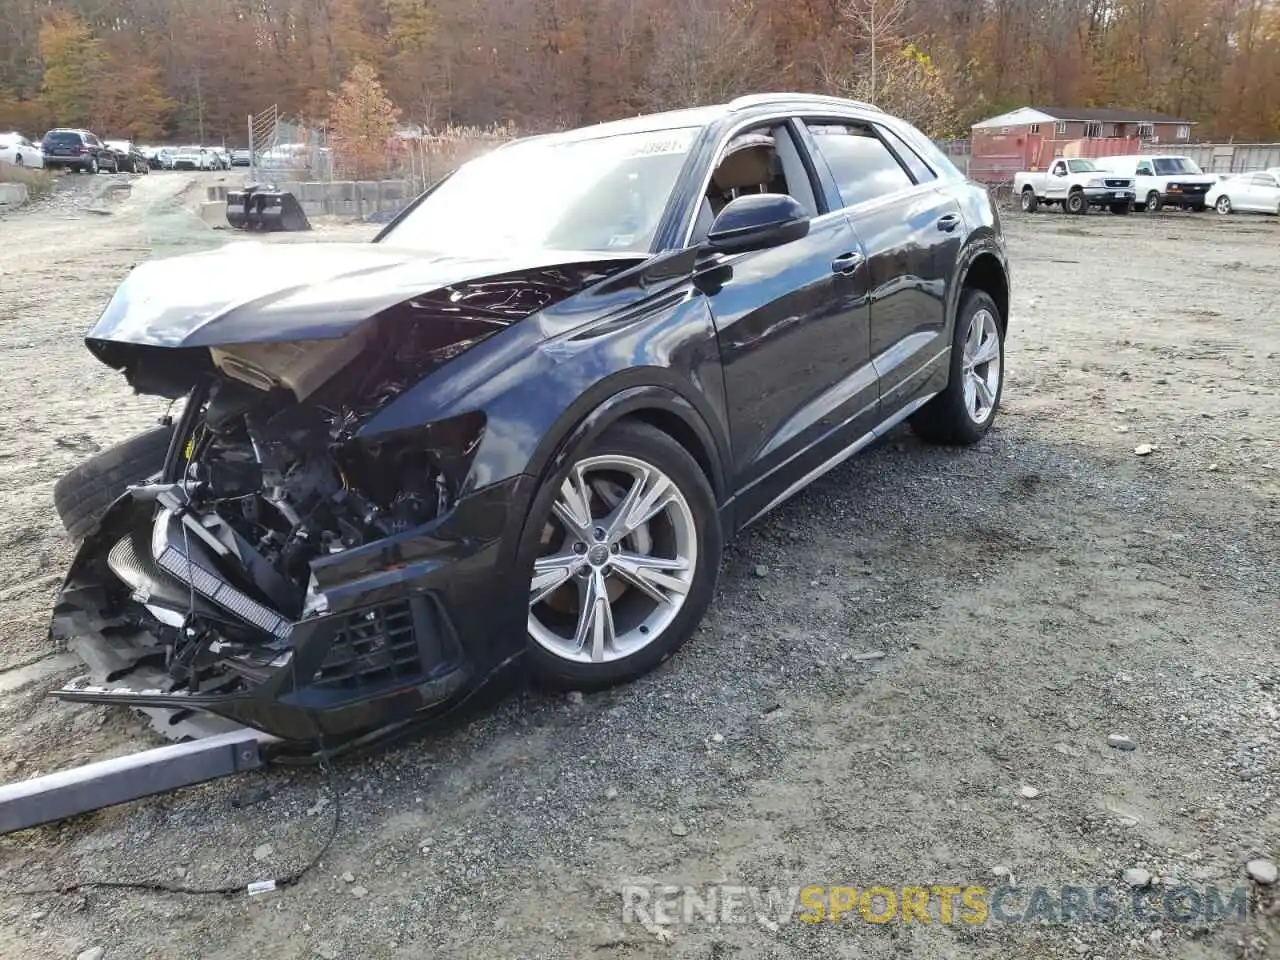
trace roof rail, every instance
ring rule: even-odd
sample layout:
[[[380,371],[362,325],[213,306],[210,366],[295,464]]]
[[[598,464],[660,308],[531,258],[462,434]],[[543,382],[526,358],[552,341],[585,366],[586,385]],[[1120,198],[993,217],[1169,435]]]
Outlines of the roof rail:
[[[727,105],[730,112],[746,109],[754,106],[785,102],[803,101],[834,106],[852,107],[883,113],[882,109],[872,103],[834,96],[808,93],[788,92],[776,92],[746,95],[736,98]]]

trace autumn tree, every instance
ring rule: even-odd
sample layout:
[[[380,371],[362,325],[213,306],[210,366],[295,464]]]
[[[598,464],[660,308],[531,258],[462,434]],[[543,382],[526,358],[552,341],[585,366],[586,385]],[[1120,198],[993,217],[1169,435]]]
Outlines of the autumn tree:
[[[867,73],[855,71],[831,78],[831,82],[840,94],[852,98],[876,103],[880,108],[913,124],[930,137],[940,139],[961,134],[955,99],[945,79],[930,56],[912,43],[906,43],[891,54],[883,52],[879,70],[878,87],[873,90],[871,76]]]
[[[164,94],[163,78],[157,68],[145,65],[132,65],[112,72],[111,82],[100,85],[95,94],[92,118],[93,128],[106,136],[118,136],[136,140],[150,140],[162,137],[169,117],[177,102]]]
[[[101,75],[102,57],[98,41],[91,34],[85,23],[73,14],[59,11],[52,14],[42,25],[39,32],[39,51],[44,66],[41,90],[42,98],[55,123],[71,126],[87,124],[92,110],[95,86]]]
[[[359,179],[369,179],[384,175],[388,164],[388,147],[399,117],[399,111],[386,94],[373,67],[362,62],[356,64],[333,98],[329,116],[330,140],[338,169],[344,174]]]

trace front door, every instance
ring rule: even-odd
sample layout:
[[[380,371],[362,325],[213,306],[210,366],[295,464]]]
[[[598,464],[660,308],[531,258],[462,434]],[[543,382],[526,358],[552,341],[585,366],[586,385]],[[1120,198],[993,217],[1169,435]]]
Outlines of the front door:
[[[803,478],[871,428],[876,415],[878,390],[870,356],[865,257],[842,211],[829,209],[814,185],[790,123],[779,123],[736,135],[717,161],[706,201],[707,210],[691,241],[698,243],[717,211],[731,197],[746,192],[787,192],[813,215],[808,236],[778,247],[716,258],[697,273],[696,286],[706,299],[715,322],[723,364],[730,420],[737,518],[745,524],[792,493]]]

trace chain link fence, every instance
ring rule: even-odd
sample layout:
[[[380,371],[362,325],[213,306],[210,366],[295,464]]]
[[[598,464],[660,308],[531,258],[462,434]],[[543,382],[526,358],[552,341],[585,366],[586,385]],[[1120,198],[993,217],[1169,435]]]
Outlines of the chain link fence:
[[[513,129],[502,127],[486,128],[453,127],[432,131],[413,125],[402,125],[385,143],[374,147],[375,162],[369,164],[366,150],[364,177],[344,167],[342,151],[334,149],[327,131],[282,118],[274,106],[248,119],[251,179],[302,182],[326,182],[380,179],[406,182],[412,194],[419,192],[471,159],[491,150],[517,136]]]

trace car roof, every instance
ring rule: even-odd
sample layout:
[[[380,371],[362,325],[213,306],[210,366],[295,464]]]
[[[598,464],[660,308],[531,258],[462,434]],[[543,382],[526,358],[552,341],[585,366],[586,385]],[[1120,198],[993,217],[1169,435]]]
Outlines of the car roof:
[[[884,114],[878,108],[865,102],[807,93],[781,92],[747,95],[726,103],[653,113],[580,127],[561,132],[525,137],[511,143],[539,140],[550,142],[565,142],[690,127],[704,127],[732,116],[750,117],[754,113],[766,113],[781,107],[803,111],[837,108],[845,112],[852,111],[874,114]]]

